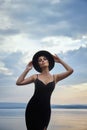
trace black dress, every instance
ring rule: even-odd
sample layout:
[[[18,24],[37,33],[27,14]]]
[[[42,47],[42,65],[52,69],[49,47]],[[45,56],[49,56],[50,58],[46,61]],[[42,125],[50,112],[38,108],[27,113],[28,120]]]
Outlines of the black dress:
[[[39,80],[37,76],[37,79],[35,81],[35,89],[34,94],[27,105],[25,114],[25,118],[27,129],[28,130],[44,130],[44,128],[47,128],[48,124],[49,124],[51,112],[50,101],[51,96],[53,89],[54,91],[55,83],[53,79],[53,81],[48,83],[49,84],[45,84],[40,80]]]

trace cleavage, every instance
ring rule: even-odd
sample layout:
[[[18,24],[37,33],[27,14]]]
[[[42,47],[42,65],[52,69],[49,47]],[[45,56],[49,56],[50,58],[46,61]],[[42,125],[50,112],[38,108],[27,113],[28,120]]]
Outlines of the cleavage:
[[[48,83],[45,82],[39,79],[38,78],[39,81],[43,83],[43,84],[47,86],[49,84],[53,82],[53,80],[48,82]]]

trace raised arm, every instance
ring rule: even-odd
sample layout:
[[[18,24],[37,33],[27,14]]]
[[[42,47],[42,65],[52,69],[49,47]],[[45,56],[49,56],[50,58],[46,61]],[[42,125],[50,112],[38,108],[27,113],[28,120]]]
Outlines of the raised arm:
[[[35,75],[33,75],[27,78],[25,78],[27,74],[32,68],[33,64],[32,66],[32,62],[33,61],[29,62],[25,70],[24,71],[19,77],[16,82],[16,85],[24,85],[34,82],[35,78]]]
[[[63,66],[66,70],[66,71],[59,74],[55,74],[55,79],[56,83],[61,80],[67,77],[73,73],[73,69],[66,63],[56,55],[53,55],[54,59],[56,63],[60,63],[62,66],[63,64]]]

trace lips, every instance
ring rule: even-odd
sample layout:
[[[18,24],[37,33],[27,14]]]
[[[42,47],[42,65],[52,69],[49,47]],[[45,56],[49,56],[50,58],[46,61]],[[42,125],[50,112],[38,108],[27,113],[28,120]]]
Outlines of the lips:
[[[41,63],[44,64],[45,64],[45,62]]]

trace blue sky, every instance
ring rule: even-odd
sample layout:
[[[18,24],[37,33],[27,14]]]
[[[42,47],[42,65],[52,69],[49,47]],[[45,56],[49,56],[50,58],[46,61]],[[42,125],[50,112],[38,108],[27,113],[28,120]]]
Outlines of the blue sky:
[[[87,25],[86,27],[87,21],[87,0],[46,0],[42,1],[38,0],[37,1],[33,0],[32,1],[28,0],[1,0],[0,3],[0,102],[27,102],[33,94],[34,90],[34,85],[32,84],[20,87],[15,85],[16,80],[18,76],[22,73],[25,68],[27,64],[32,58],[34,53],[42,49],[50,51],[52,54],[56,54],[61,57],[64,61],[71,65],[74,70],[74,72],[71,76],[64,80],[59,82],[56,86],[52,96],[52,100],[51,100],[53,104],[77,104],[75,103],[83,104],[87,104],[87,68],[86,70],[87,62]],[[57,73],[64,71],[64,69],[60,64],[56,64],[54,69],[51,72],[52,74]],[[28,76],[38,72],[33,69]]]

